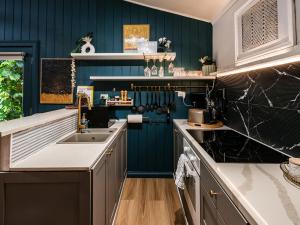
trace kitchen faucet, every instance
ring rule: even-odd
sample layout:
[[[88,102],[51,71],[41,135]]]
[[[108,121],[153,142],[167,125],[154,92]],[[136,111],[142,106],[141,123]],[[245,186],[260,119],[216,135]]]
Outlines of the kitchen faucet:
[[[79,93],[77,94],[78,110],[78,121],[77,132],[81,132],[82,129],[86,129],[86,125],[81,123],[81,102],[83,98],[87,99],[88,110],[91,110],[92,109],[91,102],[89,96],[85,93]]]

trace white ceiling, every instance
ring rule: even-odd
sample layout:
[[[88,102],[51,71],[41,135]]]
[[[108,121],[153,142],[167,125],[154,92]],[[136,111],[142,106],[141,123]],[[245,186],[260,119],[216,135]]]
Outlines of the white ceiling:
[[[197,19],[206,21],[211,22],[219,15],[231,0],[125,0],[125,1],[161,10],[181,15]]]

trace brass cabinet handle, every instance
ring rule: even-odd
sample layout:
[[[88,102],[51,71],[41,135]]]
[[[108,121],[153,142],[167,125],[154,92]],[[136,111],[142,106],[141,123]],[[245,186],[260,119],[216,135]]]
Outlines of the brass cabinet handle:
[[[113,151],[113,149],[108,150],[105,154],[107,155],[111,155]]]
[[[216,192],[215,192],[212,190],[209,191],[209,195],[212,199],[212,197],[217,197],[215,196],[220,195],[220,193]]]

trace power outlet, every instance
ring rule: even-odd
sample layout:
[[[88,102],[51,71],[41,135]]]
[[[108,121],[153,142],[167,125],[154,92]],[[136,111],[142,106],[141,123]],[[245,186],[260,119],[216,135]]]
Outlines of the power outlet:
[[[186,92],[181,91],[177,91],[178,98],[179,97],[183,97],[181,98],[185,99],[186,93]]]

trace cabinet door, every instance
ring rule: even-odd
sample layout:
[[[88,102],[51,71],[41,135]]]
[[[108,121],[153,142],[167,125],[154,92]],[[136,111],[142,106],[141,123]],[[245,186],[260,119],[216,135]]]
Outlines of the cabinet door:
[[[116,158],[115,143],[109,150],[108,148],[106,164],[107,168],[107,173],[106,180],[107,184],[106,188],[107,188],[106,194],[107,200],[107,212],[106,210],[107,222],[108,224],[112,224],[116,202]]]
[[[116,146],[115,150],[116,158],[116,194],[118,199],[121,190],[122,178],[122,174],[123,176],[121,169],[122,171],[122,158],[121,160],[122,154],[122,135],[120,135],[118,139],[116,141]]]
[[[122,171],[122,173],[123,177],[122,175],[123,182],[126,176],[127,170],[127,129],[124,129],[123,132],[121,140],[122,138],[122,148],[121,146],[122,154],[122,169],[121,167]]]
[[[96,165],[92,172],[93,176],[93,198],[92,196],[93,202],[93,214],[92,212],[93,218],[93,225],[105,225],[106,223],[106,159],[104,156]]]
[[[213,204],[212,204],[211,200],[208,195],[206,190],[201,186],[201,192],[200,196],[201,200],[201,211],[200,215],[201,225],[218,225],[217,216],[217,211]]]

